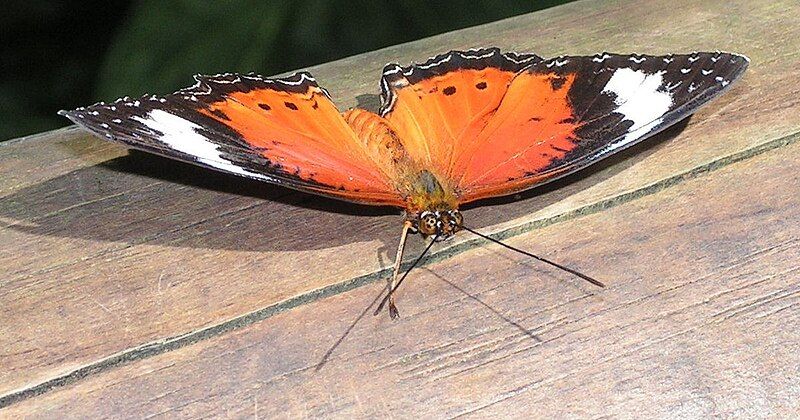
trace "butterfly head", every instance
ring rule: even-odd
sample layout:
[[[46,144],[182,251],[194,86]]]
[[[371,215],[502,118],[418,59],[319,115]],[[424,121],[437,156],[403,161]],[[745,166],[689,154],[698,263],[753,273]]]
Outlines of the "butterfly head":
[[[414,225],[419,232],[426,236],[437,236],[441,240],[447,239],[453,235],[458,231],[462,229],[463,217],[461,213],[457,210],[435,210],[433,211],[427,210],[418,214],[414,221]]]

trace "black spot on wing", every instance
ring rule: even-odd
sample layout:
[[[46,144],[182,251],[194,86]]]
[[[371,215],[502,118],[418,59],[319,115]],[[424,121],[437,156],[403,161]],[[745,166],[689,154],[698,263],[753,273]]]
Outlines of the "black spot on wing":
[[[551,87],[553,91],[559,90],[563,87],[566,82],[566,78],[562,77],[555,77],[551,79],[550,78]]]
[[[483,81],[476,84],[475,87],[480,90],[483,90],[487,88],[487,83],[484,81]]]
[[[453,86],[448,86],[443,89],[443,94],[448,96],[452,95],[456,93],[456,88]]]
[[[463,51],[452,51],[432,57],[423,63],[404,66],[394,63],[387,64],[384,68],[380,83],[381,89],[381,115],[388,113],[394,102],[394,97],[393,89],[410,84],[414,84],[426,79],[462,69],[481,70],[488,68],[494,68],[504,71],[516,72],[541,60],[541,57],[534,54],[523,54],[511,52],[502,53],[497,47]],[[477,89],[485,89],[487,85],[483,82],[476,85]]]

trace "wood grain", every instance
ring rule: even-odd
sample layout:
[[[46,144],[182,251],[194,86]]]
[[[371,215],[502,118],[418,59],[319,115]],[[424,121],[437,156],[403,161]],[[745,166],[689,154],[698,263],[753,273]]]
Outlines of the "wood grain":
[[[317,366],[327,351],[381,290],[377,284],[314,302],[226,334],[106,372],[10,407],[6,414],[79,417],[382,417],[503,417],[513,413],[548,417],[580,416],[688,418],[727,417],[789,417],[800,409],[800,254],[800,209],[796,204],[800,183],[800,143],[730,166],[650,196],[602,212],[520,235],[508,241],[514,246],[538,250],[605,280],[610,286],[602,290],[492,245],[477,248],[419,270],[402,292],[401,321],[369,316],[356,325],[323,367]]]
[[[81,383],[128,370],[111,368],[132,359],[144,359],[197,348],[282,320],[284,328],[312,323],[335,331],[331,318],[351,323],[354,309],[332,304],[342,298],[361,309],[364,294],[375,293],[374,286],[308,306],[322,295],[336,295],[379,278],[389,265],[400,227],[399,218],[391,210],[356,207],[218,174],[140,154],[126,154],[125,150],[70,128],[0,145],[0,367],[0,401],[12,403],[69,382],[77,384],[58,392],[80,392]],[[795,1],[626,1],[584,1],[357,56],[310,69],[343,107],[374,104],[380,67],[387,61],[411,62],[450,49],[492,45],[549,56],[603,51],[660,53],[721,49],[747,54],[753,62],[744,79],[732,91],[699,112],[690,122],[585,173],[513,200],[500,200],[464,211],[469,224],[504,237],[525,232],[584,213],[617,211],[603,209],[650,194],[703,172],[794,142],[800,129],[800,83],[795,75],[800,61],[800,8]],[[411,311],[408,300],[430,309],[429,327],[405,328],[381,323],[342,344],[356,354],[378,342],[389,347],[394,340],[443,340],[473,331],[464,312],[435,310],[437,294],[450,287],[440,282],[426,293],[415,292],[417,280],[400,296],[401,310]],[[260,354],[262,347],[239,353],[257,372],[271,364],[290,366],[306,344],[287,341],[281,352]],[[559,306],[565,292],[562,284],[528,304],[528,293],[506,298],[530,316],[543,307]],[[471,258],[462,263],[475,271],[466,278],[488,287],[487,278],[528,279],[534,271],[485,273],[494,264]],[[590,231],[572,231],[552,241],[566,250],[601,248],[605,238]],[[631,253],[621,246],[591,267],[594,275],[613,274]],[[460,395],[484,402],[485,382],[439,390],[441,399]],[[478,245],[466,234],[437,251],[439,260]],[[738,179],[728,187],[767,206],[774,191],[740,187]],[[345,367],[326,374],[332,384],[364,379]],[[469,338],[491,358],[497,342],[481,334]],[[655,277],[641,277],[642,287],[658,288],[668,272],[654,270]],[[567,306],[581,314],[593,306],[582,297]],[[682,209],[649,213],[665,224]],[[700,262],[722,261],[713,242]],[[566,372],[568,358],[547,352],[549,360]],[[393,347],[399,360],[418,358],[409,348]],[[324,336],[312,343],[316,357],[332,337]],[[708,239],[715,238],[720,220],[705,223]],[[683,242],[672,236],[673,243],[659,242],[665,251],[679,249]],[[20,403],[19,407],[32,407],[47,394]],[[420,240],[411,241],[410,255],[420,250]],[[725,273],[715,264],[702,272]],[[290,335],[292,331],[271,331],[277,337]],[[776,347],[783,331],[767,344]]]

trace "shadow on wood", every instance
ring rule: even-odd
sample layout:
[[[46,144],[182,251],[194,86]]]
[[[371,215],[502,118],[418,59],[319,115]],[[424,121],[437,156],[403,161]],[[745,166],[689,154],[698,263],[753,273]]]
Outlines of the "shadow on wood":
[[[0,200],[14,205],[1,206],[1,218],[20,221],[7,227],[31,234],[69,237],[134,244],[146,238],[152,243],[172,246],[250,251],[308,250],[334,247],[381,238],[389,238],[383,245],[387,251],[394,247],[400,219],[398,209],[359,205],[295,191],[279,186],[238,177],[132,150],[129,155],[76,171],[18,191]],[[688,119],[644,142],[577,173],[526,192],[467,205],[465,215],[472,226],[480,228],[508,221],[547,206],[567,195],[595,185],[623,170],[632,163],[644,159],[663,143],[676,136],[689,123]],[[201,241],[187,241],[174,246],[175,236],[168,233],[181,231],[182,237],[192,237],[191,229],[201,232],[209,230],[230,229],[251,235],[204,235]],[[610,168],[603,176],[587,177]],[[564,193],[543,195],[560,190]]]

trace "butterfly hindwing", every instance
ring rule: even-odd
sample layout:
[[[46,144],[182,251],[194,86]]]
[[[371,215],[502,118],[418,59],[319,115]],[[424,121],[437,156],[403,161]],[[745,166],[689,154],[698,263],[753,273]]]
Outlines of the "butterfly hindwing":
[[[498,107],[511,81],[519,70],[542,59],[532,54],[501,53],[497,48],[463,51],[453,51],[433,57],[423,63],[403,67],[394,63],[385,66],[381,82],[383,105],[380,113],[395,130],[413,159],[446,178],[456,154],[481,131]]]
[[[514,193],[575,171],[634,144],[684,118],[721,93],[744,72],[749,61],[743,56],[720,52],[662,56],[602,54],[592,56],[560,57],[538,62],[520,71],[511,83],[498,109],[486,127],[462,153],[452,174],[458,181],[456,188],[461,202]]]
[[[198,76],[194,86],[163,97],[149,96],[136,99],[124,98],[110,104],[98,104],[63,113],[76,123],[101,136],[145,151],[234,174],[346,200],[371,204],[403,205],[403,200],[382,168],[373,159],[324,91],[308,73],[301,72],[286,78],[269,79],[254,75],[228,74],[213,76]]]

